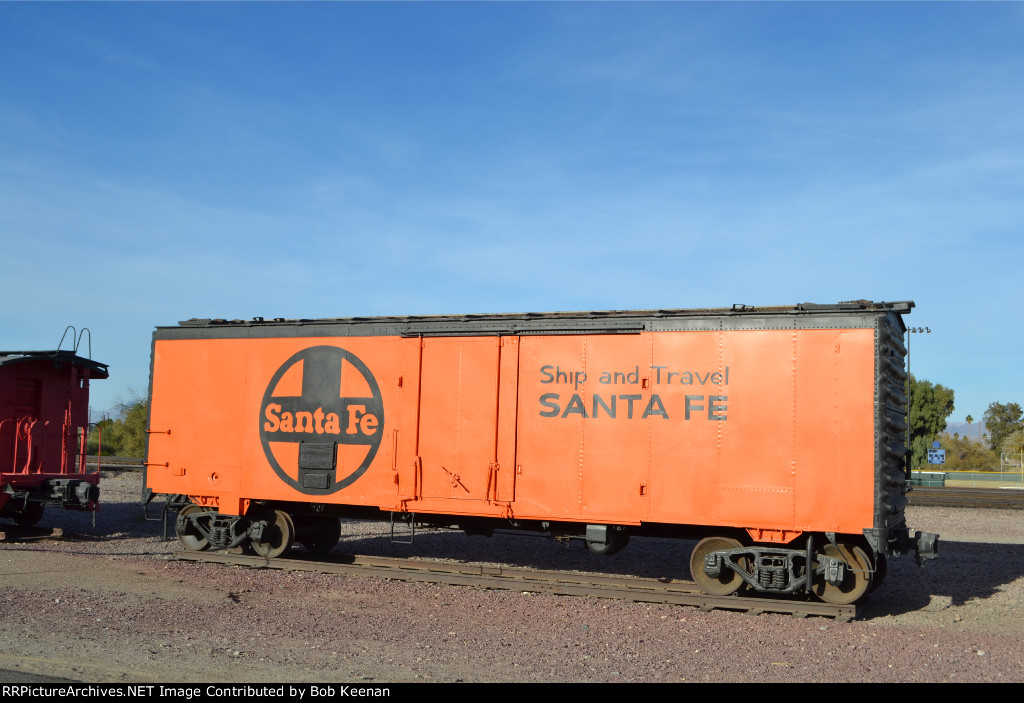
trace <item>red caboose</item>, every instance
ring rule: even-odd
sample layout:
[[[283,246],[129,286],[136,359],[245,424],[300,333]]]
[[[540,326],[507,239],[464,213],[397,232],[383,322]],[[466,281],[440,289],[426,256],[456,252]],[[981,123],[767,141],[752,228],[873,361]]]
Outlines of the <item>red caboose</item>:
[[[58,504],[67,509],[96,510],[99,493],[99,471],[88,472],[85,461],[88,421],[89,380],[108,378],[107,365],[77,355],[77,350],[58,350],[51,351],[0,351],[0,517],[11,518],[21,526],[30,526],[39,521],[46,505]]]

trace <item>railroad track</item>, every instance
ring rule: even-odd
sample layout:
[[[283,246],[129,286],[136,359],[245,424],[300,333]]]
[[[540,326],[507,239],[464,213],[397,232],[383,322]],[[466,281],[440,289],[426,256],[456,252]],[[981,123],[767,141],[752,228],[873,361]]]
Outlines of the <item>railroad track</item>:
[[[910,505],[979,508],[1024,509],[1024,490],[1016,489],[999,489],[940,487],[927,487],[915,486],[907,495]]]
[[[857,618],[858,612],[856,605],[836,605],[820,602],[760,597],[711,596],[701,592],[693,582],[500,567],[472,564],[447,564],[417,560],[356,555],[328,555],[316,561],[290,557],[271,559],[250,555],[215,552],[175,551],[174,557],[181,560],[263,568],[314,572],[474,587],[588,597],[648,603],[674,604],[696,607],[704,611],[719,610],[741,611],[753,614],[768,613],[788,614],[799,617],[820,616],[846,622]]]
[[[100,457],[98,461],[96,456],[88,456],[86,460],[86,465],[88,470],[93,471],[98,467],[104,471],[142,471],[145,459],[133,457],[105,456]]]
[[[0,542],[18,542],[39,541],[63,537],[64,533],[63,529],[58,527],[23,527],[16,525],[0,524]]]

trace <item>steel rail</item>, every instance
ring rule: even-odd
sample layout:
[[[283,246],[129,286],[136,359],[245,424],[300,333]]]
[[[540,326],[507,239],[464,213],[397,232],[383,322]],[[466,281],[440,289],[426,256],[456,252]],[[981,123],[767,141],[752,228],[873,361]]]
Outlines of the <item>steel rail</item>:
[[[87,456],[86,461],[86,467],[90,470],[95,470],[98,466],[104,471],[126,471],[130,472],[137,471],[141,472],[145,462],[145,458],[112,456],[103,456],[98,459],[94,456]]]
[[[1024,490],[1015,489],[943,487],[925,487],[915,486],[907,495],[910,505],[925,506],[1024,509]]]
[[[356,555],[331,555],[319,561],[291,557],[268,559],[258,556],[220,552],[175,551],[174,557],[180,560],[262,568],[314,572],[506,590],[513,590],[647,603],[672,604],[696,607],[703,611],[720,610],[740,611],[753,614],[774,613],[804,617],[813,615],[848,621],[855,619],[859,614],[856,605],[836,605],[822,602],[762,597],[714,596],[702,593],[694,582],[514,568],[476,564],[453,564],[417,560]]]

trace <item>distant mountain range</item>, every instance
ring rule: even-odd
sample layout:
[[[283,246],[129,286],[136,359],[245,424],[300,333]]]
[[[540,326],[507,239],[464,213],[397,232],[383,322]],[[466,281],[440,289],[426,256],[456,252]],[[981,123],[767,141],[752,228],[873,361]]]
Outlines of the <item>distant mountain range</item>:
[[[951,434],[958,434],[962,437],[966,437],[975,441],[979,441],[979,430],[983,436],[987,434],[987,430],[984,426],[984,422],[980,421],[969,424],[965,422],[947,422],[946,433]]]

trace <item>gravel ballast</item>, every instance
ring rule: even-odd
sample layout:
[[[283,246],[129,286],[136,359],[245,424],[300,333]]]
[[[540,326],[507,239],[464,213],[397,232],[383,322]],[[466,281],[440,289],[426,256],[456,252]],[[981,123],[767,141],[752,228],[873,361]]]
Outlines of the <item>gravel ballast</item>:
[[[332,682],[366,684],[413,682],[939,682],[1022,682],[1024,673],[1024,513],[1010,510],[909,507],[910,527],[941,534],[940,558],[920,570],[911,556],[890,560],[887,580],[868,600],[856,622],[765,614],[757,615],[561,596],[181,562],[169,559],[178,542],[162,540],[163,523],[143,521],[140,473],[106,474],[101,482],[103,505],[93,528],[90,514],[49,510],[40,524],[64,528],[63,539],[0,544],[0,669],[93,682]],[[485,538],[445,532],[418,532],[412,545],[392,543],[387,524],[346,523],[340,551],[687,579],[690,543],[639,538],[614,557],[593,556],[579,544],[508,535]]]

